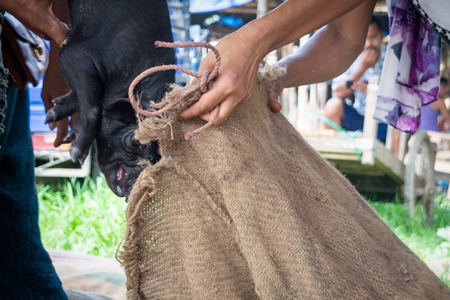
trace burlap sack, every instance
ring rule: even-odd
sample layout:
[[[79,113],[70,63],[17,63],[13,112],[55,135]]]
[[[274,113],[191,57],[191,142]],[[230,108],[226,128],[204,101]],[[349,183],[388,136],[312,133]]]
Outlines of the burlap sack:
[[[156,165],[149,166],[143,171],[133,189],[127,212],[128,225],[122,258],[126,273],[129,299],[376,299],[450,299],[450,290],[390,230],[344,177],[314,151],[280,113],[271,113],[267,106],[268,86],[283,70],[266,66],[261,72],[254,97],[238,109],[223,126],[210,128],[186,142],[183,137],[186,132],[194,130],[203,124],[201,120],[176,121],[154,133],[155,118],[145,119],[137,133],[140,140],[146,142],[155,137],[159,140],[163,159]],[[177,89],[166,96],[165,101],[172,101],[183,90]]]

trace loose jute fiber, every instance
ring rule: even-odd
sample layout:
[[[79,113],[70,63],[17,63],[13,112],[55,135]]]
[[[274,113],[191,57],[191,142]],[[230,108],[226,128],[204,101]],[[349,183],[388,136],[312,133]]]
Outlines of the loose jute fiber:
[[[164,113],[162,117],[150,117],[141,121],[137,134],[140,141],[158,140],[162,159],[156,165],[147,165],[132,190],[127,211],[127,232],[121,257],[127,276],[128,299],[390,299],[412,300],[435,299],[450,299],[450,290],[395,235],[368,205],[348,181],[313,149],[305,141],[280,113],[271,113],[267,104],[269,89],[272,81],[283,73],[283,69],[266,66],[259,71],[255,94],[249,101],[239,107],[223,126],[211,127],[189,140],[185,140],[185,136],[205,123],[199,119],[181,121],[176,118],[179,109]],[[200,84],[195,82],[187,88],[175,88],[165,96],[164,103],[171,103],[187,90]],[[189,101],[198,99],[202,92],[189,93]]]

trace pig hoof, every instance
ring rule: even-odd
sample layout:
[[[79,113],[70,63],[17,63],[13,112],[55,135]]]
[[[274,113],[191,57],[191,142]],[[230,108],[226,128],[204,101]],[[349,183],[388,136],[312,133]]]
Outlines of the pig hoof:
[[[72,142],[76,139],[76,135],[74,131],[70,131],[63,140],[63,142],[67,143],[71,143]]]
[[[47,113],[46,115],[45,124],[56,122],[56,114],[54,110],[52,109],[50,109]]]
[[[70,155],[72,160],[74,163],[79,162],[82,166],[84,162],[87,156],[88,155],[76,147],[72,146],[70,151]]]

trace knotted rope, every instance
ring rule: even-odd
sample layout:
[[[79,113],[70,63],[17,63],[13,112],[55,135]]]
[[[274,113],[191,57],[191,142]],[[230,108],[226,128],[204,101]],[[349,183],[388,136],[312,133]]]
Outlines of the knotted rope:
[[[134,79],[129,88],[128,94],[131,103],[136,112],[141,115],[147,117],[157,117],[176,108],[179,112],[194,103],[190,101],[185,101],[186,98],[191,99],[189,96],[199,91],[203,94],[207,92],[218,75],[218,71],[221,61],[220,55],[216,48],[205,42],[168,43],[167,42],[155,41],[155,47],[176,48],[199,47],[205,47],[210,49],[214,52],[216,59],[216,66],[211,70],[209,70],[202,74],[195,73],[177,65],[170,64],[172,65],[155,66],[144,71]],[[194,86],[186,90],[173,101],[156,111],[152,111],[144,110],[136,100],[134,96],[134,89],[139,82],[148,75],[161,71],[166,71],[169,70],[177,70],[200,80],[199,86]],[[188,140],[202,131],[212,126],[219,114],[220,108],[219,104],[212,112],[210,120],[203,126],[191,132],[185,133],[185,139]]]

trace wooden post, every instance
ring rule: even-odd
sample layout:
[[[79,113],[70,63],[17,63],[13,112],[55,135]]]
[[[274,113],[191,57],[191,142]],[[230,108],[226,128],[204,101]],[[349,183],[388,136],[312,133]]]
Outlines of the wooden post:
[[[398,155],[398,159],[401,161],[403,161],[405,157],[406,153],[408,140],[409,134],[405,132],[401,132],[400,135],[399,148]]]
[[[296,129],[300,131],[305,131],[310,130],[310,125],[308,121],[308,117],[312,114],[309,113],[308,100],[308,95],[307,86],[301,86],[297,88],[297,118]]]
[[[296,129],[300,131],[308,131],[312,129],[310,120],[313,118],[309,108],[308,95],[307,87],[306,85],[298,87],[297,92],[297,98],[298,96],[297,105],[297,118]],[[306,35],[300,39],[300,47],[307,43],[309,39],[309,35]]]
[[[297,122],[297,115],[298,111],[297,106],[297,99],[296,88],[285,88],[282,94],[282,102],[283,112],[286,117],[290,123],[294,126],[296,126]]]
[[[386,141],[385,143],[386,149],[392,152],[393,150],[394,131],[394,127],[393,127],[389,125],[388,124],[387,129]]]
[[[267,13],[268,9],[268,4],[267,0],[258,0],[257,3],[257,18],[259,18],[263,16]]]
[[[379,76],[374,75],[369,78],[369,82],[368,84],[366,102],[363,132],[363,136],[367,138],[376,139],[377,135],[378,125],[377,121],[373,119],[373,115],[374,115],[377,96],[378,86],[379,80]]]

